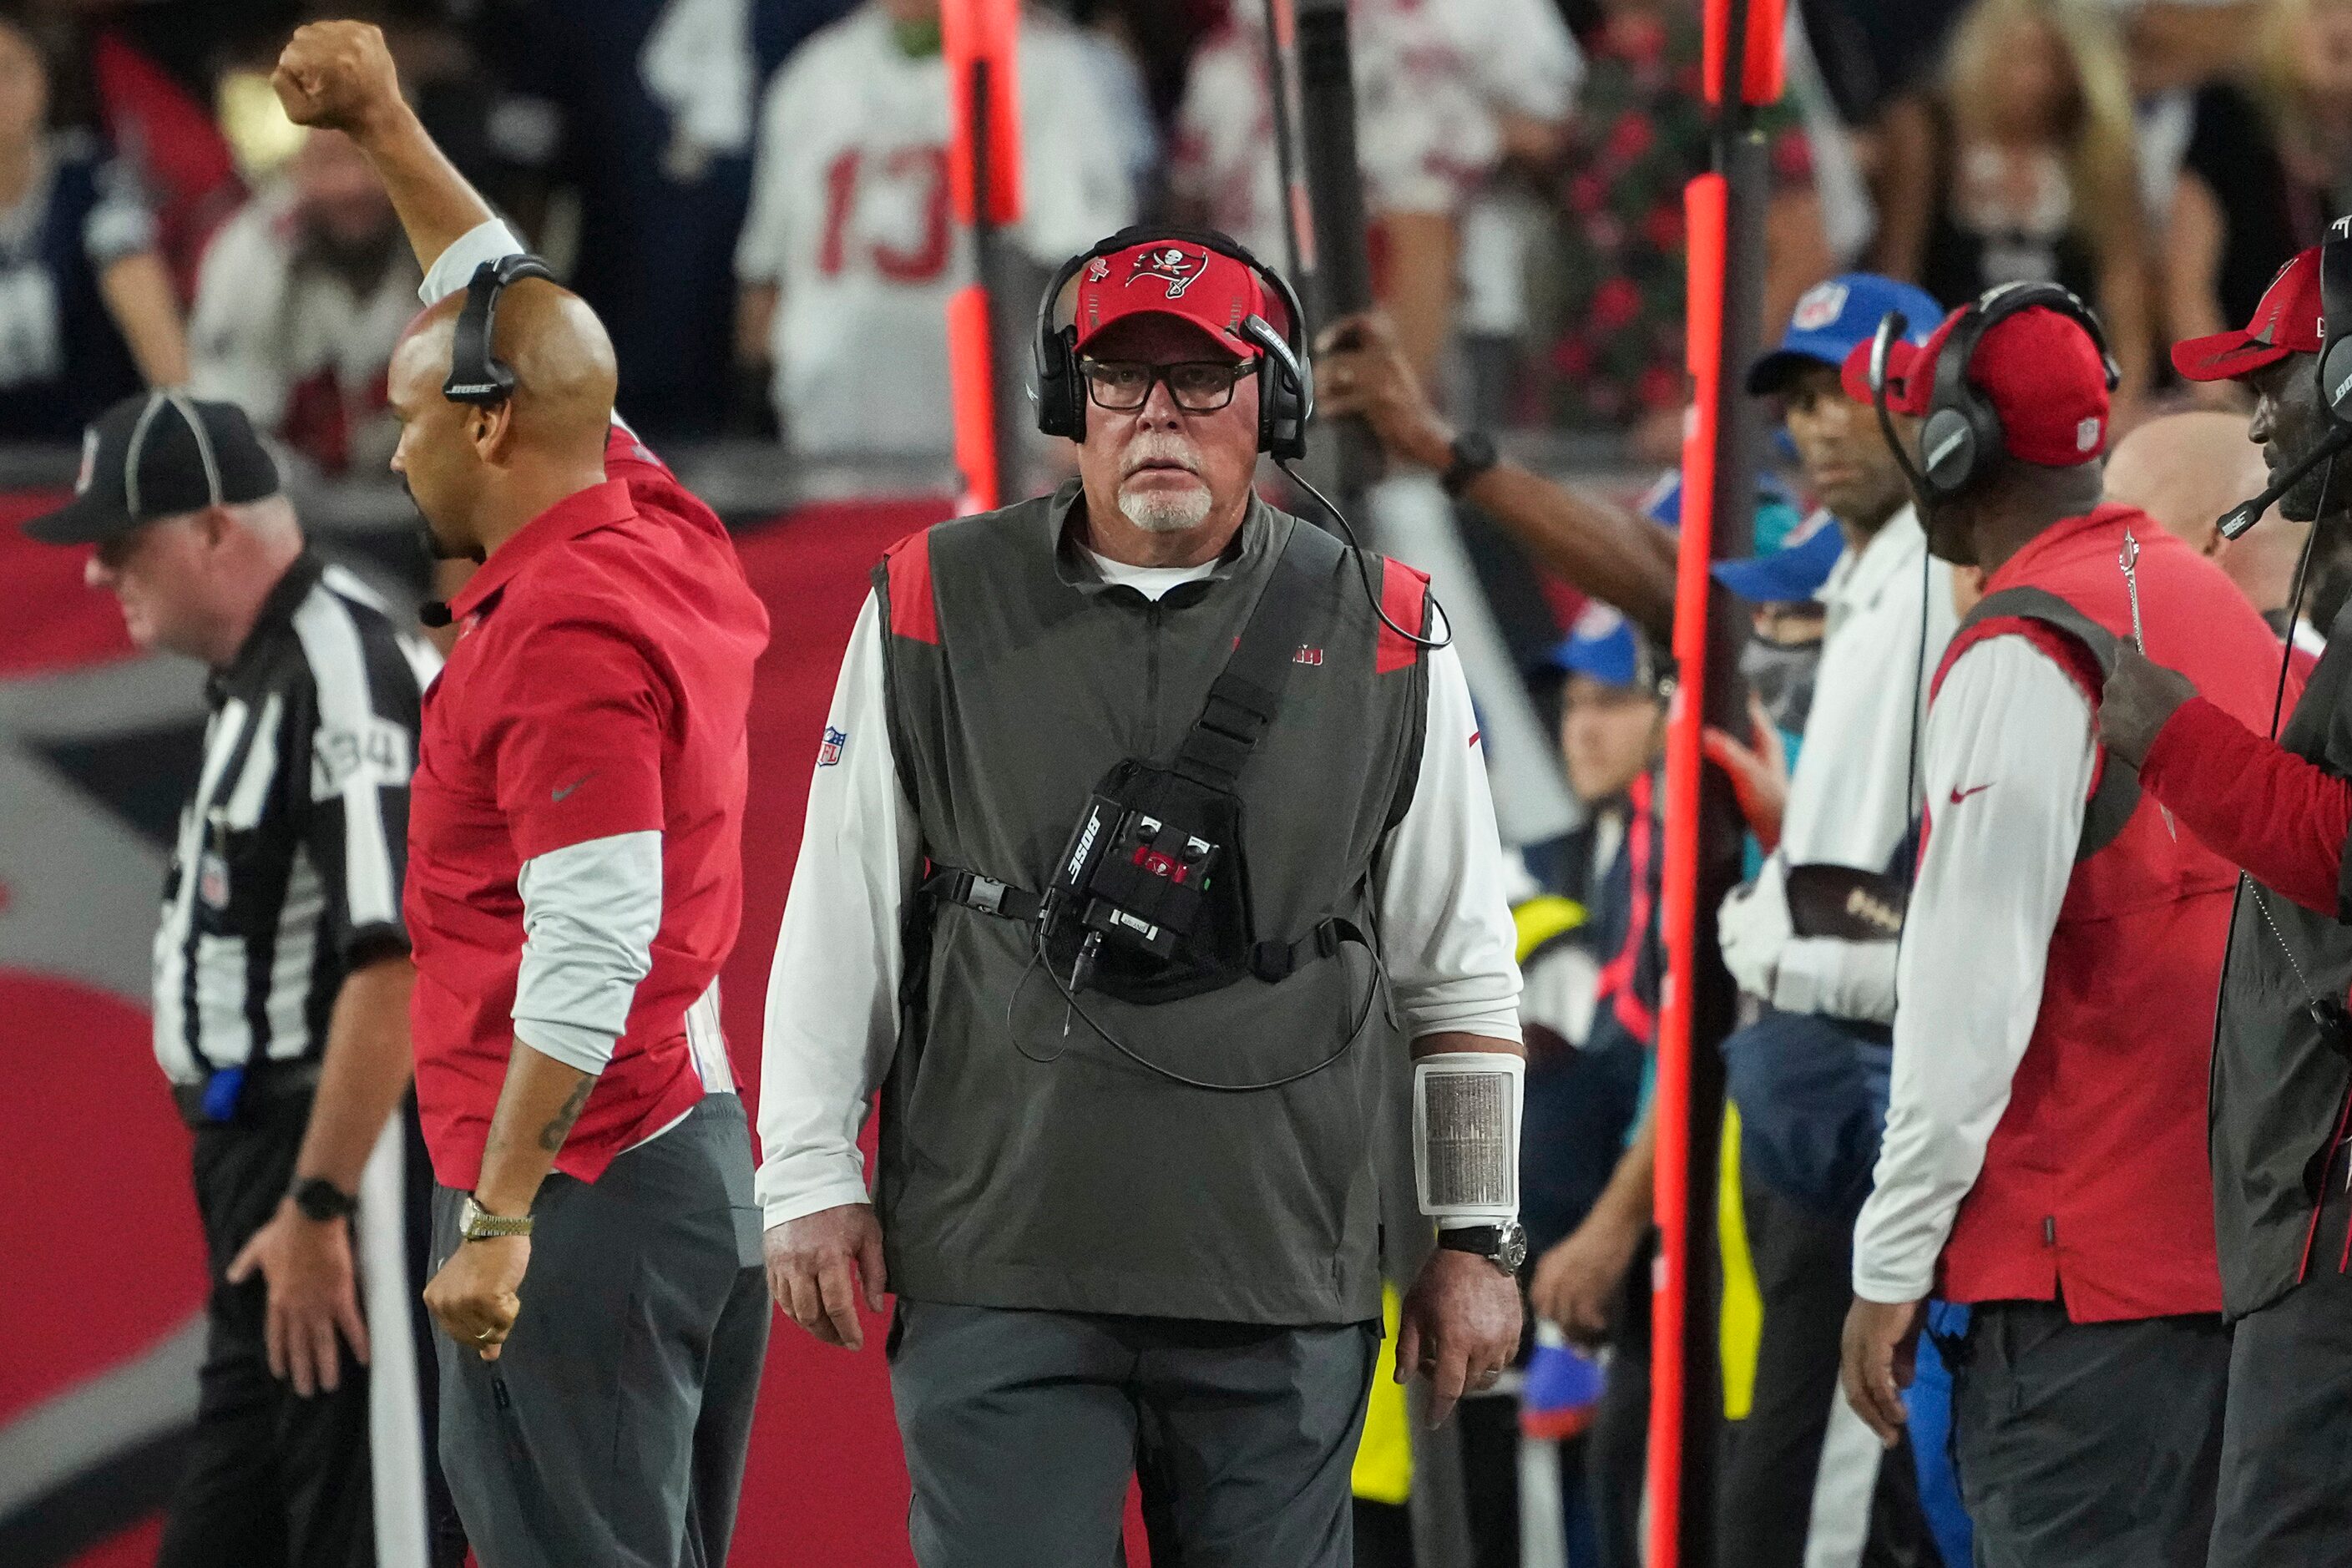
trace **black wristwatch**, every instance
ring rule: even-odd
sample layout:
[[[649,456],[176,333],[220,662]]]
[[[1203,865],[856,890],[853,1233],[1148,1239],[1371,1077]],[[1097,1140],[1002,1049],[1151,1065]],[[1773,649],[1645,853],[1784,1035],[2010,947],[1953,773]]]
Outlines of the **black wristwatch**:
[[[1517,1220],[1499,1226],[1473,1226],[1440,1229],[1438,1240],[1440,1247],[1466,1252],[1485,1258],[1505,1272],[1515,1275],[1527,1259],[1528,1248],[1526,1231]]]
[[[1469,485],[1496,466],[1499,457],[1496,444],[1491,437],[1482,432],[1469,431],[1458,435],[1451,444],[1449,463],[1442,477],[1442,486],[1449,496],[1459,497]]]
[[[315,1176],[299,1181],[289,1194],[297,1208],[310,1220],[321,1223],[351,1217],[358,1206],[356,1198],[343,1192],[328,1178]]]

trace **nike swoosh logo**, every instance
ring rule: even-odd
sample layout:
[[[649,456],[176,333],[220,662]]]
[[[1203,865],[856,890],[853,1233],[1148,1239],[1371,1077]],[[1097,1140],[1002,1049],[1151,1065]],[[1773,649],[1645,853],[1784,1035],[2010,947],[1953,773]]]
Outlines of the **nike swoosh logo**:
[[[1957,787],[1951,788],[1949,799],[1951,805],[1957,805],[1972,795],[1980,793],[1993,786],[1990,784],[1973,786],[1964,791]]]
[[[560,804],[583,784],[594,776],[593,772],[574,781],[570,784],[560,788],[551,789],[551,802]]]

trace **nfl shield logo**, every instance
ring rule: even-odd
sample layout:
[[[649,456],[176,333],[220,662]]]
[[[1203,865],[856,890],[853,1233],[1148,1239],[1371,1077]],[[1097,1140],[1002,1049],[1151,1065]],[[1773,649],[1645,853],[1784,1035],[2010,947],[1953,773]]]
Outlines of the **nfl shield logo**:
[[[229,887],[228,869],[225,859],[216,854],[206,851],[199,861],[198,897],[205,907],[215,910],[226,909],[229,901]]]
[[[848,738],[846,732],[828,726],[824,731],[819,752],[818,766],[826,767],[837,765],[841,760],[844,747]]]
[[[1832,281],[1821,284],[1803,294],[1793,310],[1791,324],[1793,330],[1801,331],[1821,331],[1832,325],[1843,312],[1848,297],[1848,288],[1844,284]]]

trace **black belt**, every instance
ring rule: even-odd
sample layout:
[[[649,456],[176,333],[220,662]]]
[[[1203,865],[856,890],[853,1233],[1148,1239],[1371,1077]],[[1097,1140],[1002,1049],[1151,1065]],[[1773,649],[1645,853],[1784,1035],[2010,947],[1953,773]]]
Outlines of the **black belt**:
[[[271,1065],[249,1070],[239,1092],[237,1114],[228,1122],[215,1121],[204,1111],[207,1084],[172,1083],[171,1089],[184,1123],[194,1130],[229,1126],[248,1120],[248,1112],[262,1112],[313,1098],[320,1079],[320,1063],[311,1061]]]
[[[920,887],[921,896],[1034,925],[1040,918],[1044,907],[1042,896],[970,871],[942,868]],[[1295,942],[1262,942],[1252,945],[1248,969],[1257,978],[1269,984],[1282,981],[1310,961],[1335,955],[1343,942],[1352,942],[1370,949],[1371,944],[1354,921],[1328,915]]]

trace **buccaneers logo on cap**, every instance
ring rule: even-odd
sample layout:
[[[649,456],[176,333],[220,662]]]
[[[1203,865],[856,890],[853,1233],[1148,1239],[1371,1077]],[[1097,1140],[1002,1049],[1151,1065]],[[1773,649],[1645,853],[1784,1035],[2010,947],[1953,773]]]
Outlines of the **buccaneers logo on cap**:
[[[1168,300],[1180,299],[1206,268],[1206,254],[1191,254],[1175,245],[1145,247],[1135,255],[1125,285],[1130,287],[1140,279],[1154,279],[1164,282]]]

